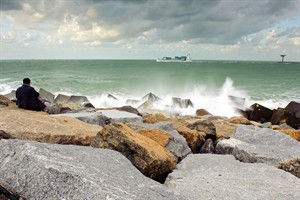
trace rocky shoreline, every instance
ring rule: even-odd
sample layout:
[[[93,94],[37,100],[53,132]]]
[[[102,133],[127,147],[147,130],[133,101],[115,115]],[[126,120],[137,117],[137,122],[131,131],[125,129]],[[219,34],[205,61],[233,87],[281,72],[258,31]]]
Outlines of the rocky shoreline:
[[[160,98],[151,93],[144,97],[137,108],[130,106],[106,109],[95,108],[86,97],[61,95],[55,96],[41,88],[40,95],[49,102],[47,113],[18,109],[14,102],[13,92],[7,95],[0,95],[0,199],[300,199],[300,103],[292,102],[285,107],[272,110],[258,104],[254,104],[246,110],[239,109],[241,116],[229,118],[211,115],[208,111],[199,108],[195,115],[181,116],[175,113],[156,110],[152,106]],[[180,107],[194,106],[190,100],[174,99],[174,105],[168,107],[168,111]]]

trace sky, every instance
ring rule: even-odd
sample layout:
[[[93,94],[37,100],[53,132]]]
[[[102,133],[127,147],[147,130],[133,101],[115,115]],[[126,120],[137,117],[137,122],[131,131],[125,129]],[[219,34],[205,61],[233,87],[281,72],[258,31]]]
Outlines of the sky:
[[[254,60],[281,61],[281,54],[286,54],[285,61],[300,61],[300,0],[0,0],[0,59],[150,59],[154,59],[165,56],[173,56],[190,54],[193,60]]]

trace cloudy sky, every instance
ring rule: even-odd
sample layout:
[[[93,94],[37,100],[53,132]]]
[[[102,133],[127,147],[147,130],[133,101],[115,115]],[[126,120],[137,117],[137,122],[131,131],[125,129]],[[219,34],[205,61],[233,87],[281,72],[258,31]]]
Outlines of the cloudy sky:
[[[0,36],[1,45],[0,54],[0,59],[135,59],[156,59],[157,57],[181,55],[189,53],[193,59],[206,60],[270,60],[274,61],[281,60],[279,54],[287,54],[286,61],[300,61],[300,0],[110,0],[0,0],[0,27],[1,31]]]

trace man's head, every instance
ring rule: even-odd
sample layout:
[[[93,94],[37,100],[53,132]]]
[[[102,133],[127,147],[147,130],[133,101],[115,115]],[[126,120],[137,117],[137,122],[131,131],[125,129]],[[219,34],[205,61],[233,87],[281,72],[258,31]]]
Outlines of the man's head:
[[[25,84],[30,85],[31,81],[29,78],[24,78],[23,80],[23,84]]]

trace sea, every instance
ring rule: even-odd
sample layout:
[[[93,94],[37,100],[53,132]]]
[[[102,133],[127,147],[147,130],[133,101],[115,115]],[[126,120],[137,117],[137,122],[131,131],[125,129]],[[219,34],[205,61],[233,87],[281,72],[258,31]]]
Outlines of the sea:
[[[95,107],[100,108],[113,107],[127,105],[126,100],[140,100],[150,92],[163,100],[154,108],[163,109],[172,105],[172,98],[190,99],[194,107],[178,108],[176,112],[182,115],[194,114],[197,109],[203,108],[215,115],[228,116],[238,115],[231,97],[235,97],[245,100],[243,105],[246,109],[255,102],[272,109],[285,106],[291,101],[300,102],[300,63],[290,62],[285,63],[266,61],[235,61],[195,60],[191,62],[182,62],[164,63],[153,60],[0,60],[0,94],[7,94],[16,89],[22,84],[23,78],[28,77],[32,80],[32,86],[38,91],[42,88],[56,95],[60,94],[69,95],[79,95],[86,96]],[[138,108],[139,104],[131,106]],[[109,98],[110,94],[116,98]]]

